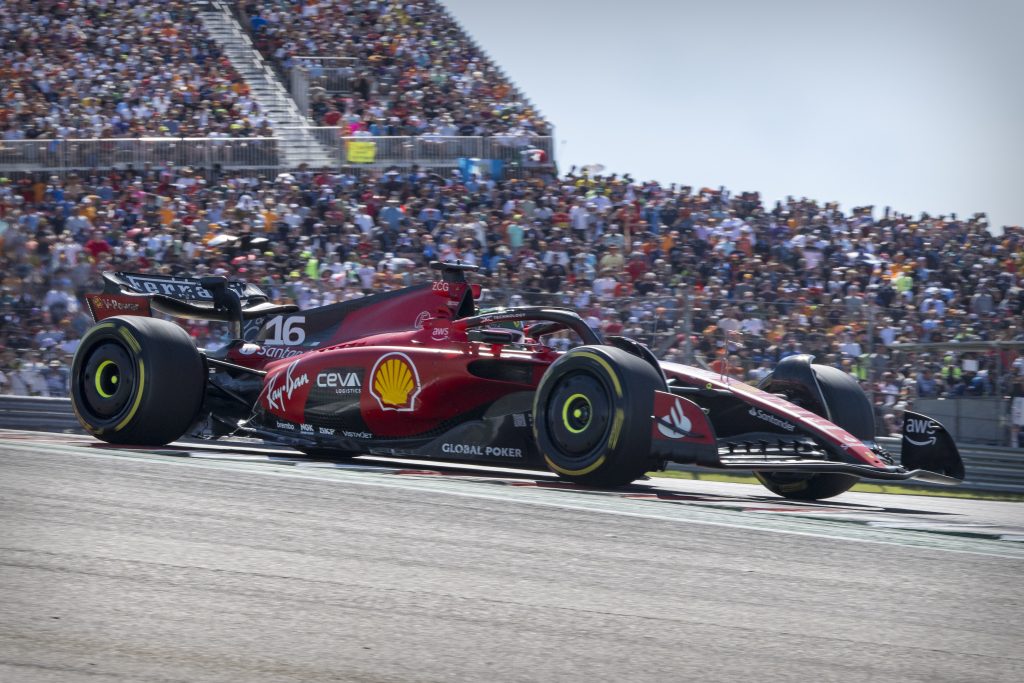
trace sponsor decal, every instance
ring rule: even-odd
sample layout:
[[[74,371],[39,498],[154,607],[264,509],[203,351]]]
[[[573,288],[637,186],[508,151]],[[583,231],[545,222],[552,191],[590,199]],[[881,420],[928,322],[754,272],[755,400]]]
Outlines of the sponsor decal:
[[[289,349],[278,346],[265,347],[254,343],[246,343],[238,347],[238,351],[241,355],[246,356],[254,355],[271,359],[281,359],[293,357],[300,355],[305,352],[302,350]]]
[[[682,403],[677,399],[667,415],[661,416],[657,423],[658,431],[664,436],[671,439],[677,439],[691,436],[692,422],[686,417]]]
[[[399,352],[392,352],[380,357],[372,368],[369,392],[377,401],[382,410],[390,410],[402,412],[412,411],[415,407],[415,401],[422,388],[416,366],[406,354]]]
[[[281,429],[290,430],[294,431],[295,427],[293,424],[287,422],[277,421],[276,424],[276,428]]]
[[[363,439],[369,439],[373,438],[373,434],[368,432],[358,431],[352,431],[342,430],[342,435],[348,438]]]
[[[325,371],[318,374],[316,380],[316,386],[322,388],[333,389],[335,394],[356,394],[360,393],[362,385],[361,378],[359,372],[355,370],[340,369],[336,370]]]
[[[322,426],[317,428],[317,432],[322,435],[331,436],[335,435],[336,430],[332,428],[322,427]]]
[[[414,321],[413,329],[419,329],[423,327],[427,320],[431,318],[431,314],[427,311],[423,309],[417,316]]]
[[[485,446],[473,444],[465,444],[443,443],[441,449],[443,453],[465,455],[471,455],[491,457],[518,458],[522,458],[522,450],[518,448],[491,446]]]
[[[528,426],[528,419],[526,413],[517,413],[513,415],[513,426],[517,428],[524,428]]]
[[[314,433],[314,426],[307,424],[300,424],[300,431],[304,433]]]
[[[795,425],[788,421],[760,409],[753,405],[749,411],[750,415],[782,429],[791,432],[795,431]]]
[[[431,332],[431,338],[436,341],[444,341],[448,339],[450,335],[450,327],[434,327]]]
[[[509,312],[507,313],[498,313],[489,315],[485,318],[481,319],[481,324],[485,325],[494,322],[515,321],[524,320],[526,317],[526,313],[522,312]]]
[[[927,446],[934,445],[937,441],[935,434],[938,428],[938,424],[933,421],[928,419],[908,418],[906,422],[904,437],[909,443],[918,446]],[[918,436],[921,440],[911,438],[911,434]]]
[[[290,401],[295,390],[310,383],[308,375],[304,373],[296,378],[293,373],[299,361],[295,361],[288,365],[284,373],[277,373],[272,377],[267,386],[267,403],[270,408],[280,411],[286,411],[286,402]],[[283,374],[284,382],[278,386]]]
[[[150,302],[148,298],[116,294],[91,294],[86,296],[87,302],[92,312],[94,318],[97,322],[104,319],[115,315],[126,314],[144,316],[151,316]]]
[[[268,345],[276,345],[293,346],[302,345],[306,339],[306,335],[304,327],[306,316],[285,316],[274,317],[264,328],[265,336],[264,343]]]

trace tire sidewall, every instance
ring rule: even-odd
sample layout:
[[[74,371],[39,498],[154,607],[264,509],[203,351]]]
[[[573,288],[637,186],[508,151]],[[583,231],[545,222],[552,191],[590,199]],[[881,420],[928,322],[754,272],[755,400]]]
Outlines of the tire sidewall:
[[[549,367],[536,392],[534,404],[534,433],[539,448],[549,468],[559,475],[577,482],[608,487],[624,485],[643,475],[649,466],[650,438],[650,417],[653,408],[654,392],[660,385],[657,373],[644,361],[615,347],[583,346],[570,350]],[[559,413],[564,407],[550,405],[552,397],[564,381],[577,374],[593,378],[604,390],[610,413],[603,422],[603,433],[599,444],[582,455],[567,454],[558,446],[549,422],[552,418],[552,410]]]
[[[867,399],[854,379],[839,369],[812,363],[811,368],[818,387],[808,387],[813,396],[819,390],[827,405],[823,406],[829,413],[823,416],[860,439],[874,438],[874,427],[868,403],[867,419],[864,415],[864,406],[852,403],[859,400],[867,403]],[[754,472],[756,477],[769,491],[786,498],[801,500],[816,500],[834,497],[847,491],[861,479],[855,475],[840,473],[815,473],[801,476],[783,472]]]
[[[120,444],[162,445],[180,438],[194,422],[202,407],[205,390],[205,364],[190,337],[180,326],[163,320],[134,316],[118,316],[103,320],[86,334],[77,350],[72,364],[71,401],[78,420],[87,431],[105,441]],[[104,344],[116,344],[128,353],[131,360],[134,380],[130,396],[123,410],[108,418],[97,415],[86,402],[83,372],[88,361]]]

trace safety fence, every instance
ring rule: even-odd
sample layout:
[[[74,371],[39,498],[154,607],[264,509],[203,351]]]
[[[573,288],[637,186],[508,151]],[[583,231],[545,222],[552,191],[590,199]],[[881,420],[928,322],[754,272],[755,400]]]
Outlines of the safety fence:
[[[512,135],[482,136],[444,136],[436,135],[408,136],[389,136],[347,135],[345,129],[338,127],[309,127],[304,129],[328,150],[339,167],[363,166],[378,167],[400,166],[405,167],[416,164],[422,167],[453,167],[464,163],[472,172],[498,175],[512,169],[539,169],[550,168],[553,157],[553,138],[548,136]]]
[[[963,487],[971,490],[1024,493],[1024,449],[1016,449],[962,446],[961,451],[967,474]],[[16,429],[66,433],[78,433],[82,431],[72,411],[69,399],[13,396],[0,395],[0,429]],[[900,450],[899,440],[882,438],[878,441],[898,458]],[[912,480],[900,483],[909,486],[930,486],[923,483]],[[670,469],[685,470],[700,469],[674,465]]]
[[[0,173],[50,172],[57,173],[95,169],[174,165],[205,169],[244,170],[249,169],[290,170],[281,151],[287,143],[283,137],[197,138],[144,137],[139,138],[0,140]],[[338,127],[281,127],[281,135],[293,132],[309,133],[331,153],[333,167],[382,169],[393,166],[406,167],[416,164],[428,168],[454,168],[462,164],[475,173],[513,173],[520,170],[549,168],[553,149],[553,138],[542,136],[444,137],[438,136],[346,137]]]
[[[140,137],[135,138],[24,140],[0,140],[0,172],[59,172],[82,171],[101,168],[119,168],[174,165],[180,167],[186,166],[201,169],[212,169],[218,166],[227,169],[275,169],[281,167],[280,139],[275,137],[199,138]]]

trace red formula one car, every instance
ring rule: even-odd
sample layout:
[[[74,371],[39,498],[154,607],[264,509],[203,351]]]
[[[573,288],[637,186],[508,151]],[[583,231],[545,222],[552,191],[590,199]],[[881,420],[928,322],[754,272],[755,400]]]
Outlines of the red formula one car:
[[[188,434],[209,438],[231,435],[254,436],[317,456],[344,458],[362,454],[494,464],[531,469],[546,468],[578,483],[607,487],[624,485],[671,462],[754,472],[768,489],[787,498],[820,499],[843,493],[860,478],[958,483],[965,475],[957,448],[943,426],[928,417],[908,412],[904,425],[901,466],[874,441],[873,408],[856,382],[838,369],[812,364],[810,356],[787,357],[758,388],[698,368],[658,361],[644,345],[624,337],[602,338],[571,310],[543,307],[512,308],[480,313],[475,306],[480,289],[466,281],[467,264],[433,264],[440,276],[436,282],[302,311],[270,303],[258,288],[218,277],[197,279],[121,273],[106,273],[106,292],[88,297],[97,323],[81,341],[72,369],[72,404],[81,423],[92,435],[111,443],[163,445]],[[223,321],[231,325],[234,341],[218,351],[200,351],[180,325],[151,317],[153,310],[172,316]],[[566,328],[582,343],[562,354],[541,343],[544,336]]]

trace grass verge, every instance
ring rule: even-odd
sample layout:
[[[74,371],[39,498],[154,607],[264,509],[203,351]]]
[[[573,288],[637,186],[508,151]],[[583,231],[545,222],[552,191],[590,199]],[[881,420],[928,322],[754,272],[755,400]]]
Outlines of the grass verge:
[[[879,493],[972,499],[1012,502],[1024,502],[1024,495],[1011,493],[966,490],[955,487],[940,488],[910,487],[906,486],[860,482],[850,490],[856,492]],[[706,481],[733,483],[760,484],[753,475],[725,474],[669,470],[662,472],[649,472],[648,476]]]

